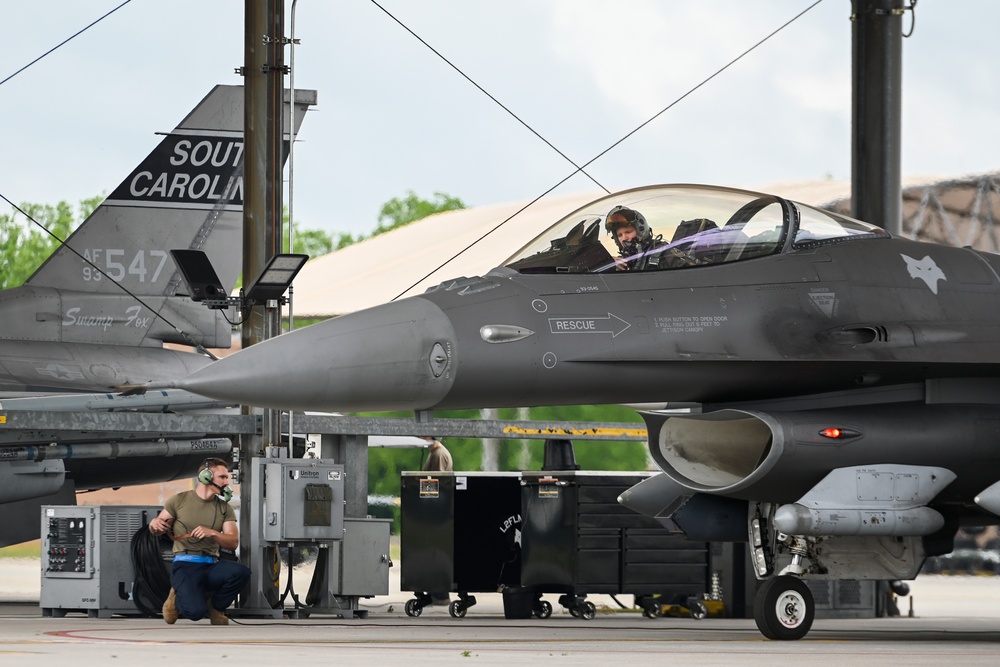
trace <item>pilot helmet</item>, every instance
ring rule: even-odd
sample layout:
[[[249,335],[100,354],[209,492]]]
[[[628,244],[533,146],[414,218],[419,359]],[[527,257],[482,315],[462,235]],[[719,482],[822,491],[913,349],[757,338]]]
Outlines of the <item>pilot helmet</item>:
[[[636,231],[638,245],[642,246],[652,239],[652,233],[650,227],[641,213],[624,206],[620,205],[615,207],[607,214],[605,226],[607,232],[611,235],[620,251],[625,251],[618,239],[616,229],[621,226],[633,226]],[[612,223],[611,218],[617,215],[624,218],[625,222],[616,221]]]

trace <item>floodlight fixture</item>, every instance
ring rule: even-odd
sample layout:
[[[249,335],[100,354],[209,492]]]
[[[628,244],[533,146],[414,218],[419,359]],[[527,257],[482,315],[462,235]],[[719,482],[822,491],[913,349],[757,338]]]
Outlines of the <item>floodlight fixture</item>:
[[[174,249],[169,252],[187,288],[189,298],[196,302],[202,302],[210,308],[223,309],[229,307],[229,298],[209,259],[204,251],[189,249]]]
[[[245,290],[244,295],[245,303],[266,303],[267,301],[280,299],[285,293],[299,271],[310,256],[303,254],[277,254],[272,257],[256,280]]]

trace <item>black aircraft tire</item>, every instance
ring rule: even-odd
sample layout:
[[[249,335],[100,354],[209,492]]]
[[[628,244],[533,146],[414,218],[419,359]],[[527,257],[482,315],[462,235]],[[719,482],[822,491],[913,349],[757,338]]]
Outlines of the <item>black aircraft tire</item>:
[[[763,582],[756,594],[754,609],[754,617],[758,628],[766,638],[777,640],[797,640],[803,638],[808,632],[814,620],[815,607],[813,597],[807,585],[799,578],[786,575],[772,578]]]
[[[765,618],[764,609],[764,605],[759,593],[761,589],[758,589],[758,593],[755,598],[754,607],[754,619],[758,629],[764,637],[770,640],[775,640],[778,638],[772,632],[770,627]]]

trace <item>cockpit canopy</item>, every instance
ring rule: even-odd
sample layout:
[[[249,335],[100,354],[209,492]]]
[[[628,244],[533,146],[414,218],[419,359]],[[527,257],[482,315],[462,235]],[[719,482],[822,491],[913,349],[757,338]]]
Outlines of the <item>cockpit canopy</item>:
[[[613,272],[627,265],[645,270],[668,270],[735,262],[828,243],[867,238],[885,238],[890,235],[878,227],[840,215],[766,194],[716,187],[692,185],[664,185],[635,189],[609,195],[583,206],[556,223],[517,252],[503,265],[523,273],[592,273]],[[618,205],[640,212],[652,229],[653,243],[634,254],[618,258],[619,252],[614,240],[605,230],[606,216]]]

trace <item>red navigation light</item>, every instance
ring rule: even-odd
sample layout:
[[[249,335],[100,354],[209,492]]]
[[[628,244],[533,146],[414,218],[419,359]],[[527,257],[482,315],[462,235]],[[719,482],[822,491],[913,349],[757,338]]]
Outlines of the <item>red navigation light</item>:
[[[838,439],[845,435],[843,431],[839,428],[833,427],[823,429],[819,432],[822,436],[833,439]]]

